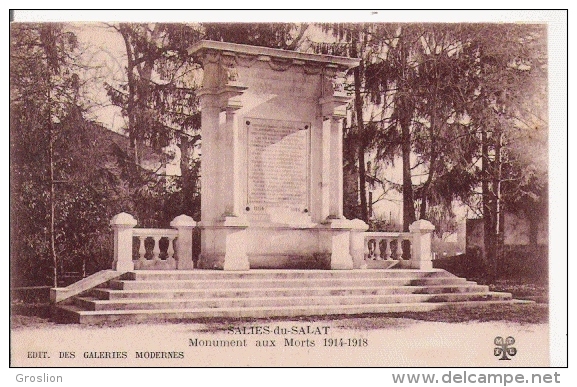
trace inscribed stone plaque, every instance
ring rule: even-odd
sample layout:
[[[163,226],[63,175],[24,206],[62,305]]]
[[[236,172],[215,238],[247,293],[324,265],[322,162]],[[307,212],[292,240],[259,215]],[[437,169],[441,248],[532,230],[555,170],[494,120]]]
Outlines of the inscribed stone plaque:
[[[247,118],[245,122],[248,135],[248,186],[247,193],[249,210],[264,211],[269,208],[284,208],[296,212],[308,212],[308,198],[309,194],[308,181],[309,155],[309,142],[310,124],[301,122]]]

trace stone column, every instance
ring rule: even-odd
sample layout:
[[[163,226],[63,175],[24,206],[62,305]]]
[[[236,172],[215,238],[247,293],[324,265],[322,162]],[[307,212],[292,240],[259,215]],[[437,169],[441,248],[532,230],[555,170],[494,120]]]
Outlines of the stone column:
[[[133,229],[137,222],[132,215],[122,212],[113,217],[110,223],[114,231],[114,258],[112,266],[112,269],[118,271],[129,271],[134,270],[134,265],[132,258]]]
[[[223,210],[223,215],[237,217],[241,215],[240,201],[242,193],[240,163],[240,148],[238,128],[238,124],[236,118],[236,111],[239,107],[238,106],[232,107],[226,107],[226,121],[224,126],[222,135],[221,160],[220,164],[222,168]]]
[[[433,224],[426,220],[421,219],[409,225],[409,230],[412,235],[412,254],[410,262],[410,267],[412,268],[424,270],[432,270],[431,235],[435,228]]]
[[[342,121],[346,116],[346,105],[351,98],[344,91],[343,85],[344,77],[344,73],[333,68],[326,68],[323,77],[323,82],[322,97],[319,102],[321,107],[323,122],[323,205],[325,202],[325,194],[328,202],[328,213],[323,213],[323,219],[344,219],[343,214],[343,144]]]
[[[328,218],[330,213],[330,207],[331,175],[331,119],[323,119],[322,128],[321,159],[322,166],[321,175],[321,191],[320,195],[321,199],[321,208],[320,219],[324,220]]]
[[[330,120],[330,132],[331,139],[330,154],[331,158],[330,163],[330,177],[329,218],[339,219],[343,218],[343,142],[342,123],[343,117],[337,116],[333,116]]]
[[[192,217],[183,214],[176,217],[171,221],[170,226],[178,230],[178,236],[176,242],[177,270],[192,270],[194,267],[192,257],[192,232],[196,224]]]
[[[202,221],[205,222],[216,218],[223,214],[219,207],[222,202],[220,193],[221,189],[220,150],[218,146],[220,103],[218,96],[211,94],[207,91],[201,91],[199,94],[201,102],[202,142],[202,150],[201,163],[202,167],[201,182],[201,197]]]

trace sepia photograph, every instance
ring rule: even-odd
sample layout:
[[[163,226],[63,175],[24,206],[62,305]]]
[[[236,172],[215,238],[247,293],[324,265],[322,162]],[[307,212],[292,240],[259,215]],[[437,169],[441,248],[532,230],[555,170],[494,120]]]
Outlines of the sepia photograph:
[[[300,21],[248,20],[242,14],[209,22],[191,12],[177,21],[134,21],[28,21],[15,17],[10,26],[10,367],[544,367],[568,365],[565,352],[552,361],[552,320],[562,325],[568,314],[552,315],[551,302],[564,299],[551,292],[551,260],[565,269],[554,280],[567,286],[567,256],[550,254],[553,235],[550,152],[565,152],[565,147],[550,148],[551,37],[553,21],[567,28],[565,10],[555,15],[502,13],[506,18],[451,19],[403,21],[392,11],[367,12],[344,21],[342,12],[332,22],[314,13],[300,16]],[[31,382],[58,382],[55,372],[29,372]],[[398,373],[393,383],[411,382],[413,374]],[[534,384],[553,376],[553,371],[525,380]],[[481,373],[464,380],[483,383]]]

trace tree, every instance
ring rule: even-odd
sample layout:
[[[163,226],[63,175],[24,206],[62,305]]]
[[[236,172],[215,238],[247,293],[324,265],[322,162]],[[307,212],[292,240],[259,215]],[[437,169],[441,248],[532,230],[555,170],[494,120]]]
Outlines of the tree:
[[[83,115],[85,101],[82,91],[84,83],[77,74],[83,67],[79,61],[79,47],[75,35],[66,29],[66,25],[45,23],[41,24],[11,24],[10,83],[11,212],[12,217],[11,230],[18,237],[13,239],[11,262],[15,281],[21,283],[48,284],[58,287],[60,274],[67,265],[85,266],[87,258],[93,254],[87,240],[107,224],[102,222],[104,197],[99,183],[104,176],[93,160],[103,160],[101,150],[90,142],[90,138]]]
[[[171,24],[123,23],[112,26],[120,34],[125,45],[127,62],[126,71],[126,82],[117,85],[107,84],[106,88],[113,104],[120,107],[127,118],[126,131],[130,140],[132,161],[123,164],[130,171],[131,190],[136,197],[143,194],[136,204],[148,202],[158,195],[146,194],[144,187],[155,187],[168,184],[169,178],[151,174],[141,168],[143,149],[148,146],[158,152],[172,144],[177,144],[180,151],[181,177],[174,182],[175,187],[173,192],[179,199],[176,208],[179,212],[199,216],[199,162],[191,157],[200,140],[200,120],[199,103],[195,93],[194,74],[198,66],[191,62],[186,50],[202,37],[197,27],[181,24]],[[142,206],[138,205],[137,214],[150,210],[150,202]],[[153,221],[150,212],[147,221]]]
[[[419,218],[431,218],[434,213],[438,217],[444,212],[450,212],[452,201],[459,190],[453,192],[438,190],[447,186],[436,182],[441,178],[450,178],[459,172],[455,170],[458,164],[453,156],[452,143],[446,139],[452,137],[452,132],[460,130],[459,120],[462,113],[460,97],[462,70],[458,57],[458,43],[455,39],[454,27],[429,24],[396,25],[390,24],[375,30],[375,39],[382,40],[382,48],[371,63],[367,66],[366,75],[367,90],[371,103],[380,106],[383,118],[379,121],[375,136],[376,162],[393,163],[396,155],[400,153],[402,162],[402,184],[395,187],[403,193],[403,229],[408,231],[408,226],[416,220],[415,206],[419,205]],[[428,213],[428,204],[438,208]]]
[[[230,43],[247,44],[258,46],[288,50],[296,50],[301,44],[304,36],[309,24],[305,23],[298,24],[292,23],[202,23],[204,38],[212,40],[230,42]]]
[[[525,201],[530,197],[529,192],[538,197],[546,197],[546,185],[542,182],[546,177],[546,168],[539,168],[541,173],[535,173],[535,161],[521,155],[531,148],[537,151],[532,155],[539,160],[539,146],[531,145],[546,135],[547,124],[545,119],[546,111],[541,108],[546,97],[546,62],[545,31],[543,26],[533,25],[500,24],[496,25],[471,25],[468,29],[468,38],[465,52],[474,70],[475,93],[469,96],[467,110],[472,126],[480,133],[481,161],[481,198],[484,229],[485,259],[490,277],[496,277],[503,257],[504,221],[505,206],[519,207],[518,199]]]
[[[37,146],[37,150],[32,152],[40,156],[43,166],[31,166],[30,174],[42,173],[45,167],[48,178],[41,179],[46,185],[47,197],[45,201],[47,214],[38,218],[48,218],[48,250],[51,257],[53,284],[57,287],[58,275],[58,254],[56,250],[55,212],[56,202],[56,180],[54,148],[57,134],[54,127],[69,111],[77,97],[78,89],[78,77],[70,73],[70,62],[68,54],[76,47],[76,39],[74,35],[63,31],[62,26],[55,24],[32,25],[24,24],[11,25],[11,115],[13,119],[11,123],[12,155],[16,158],[27,159],[28,155],[18,152],[26,148]],[[16,185],[24,188],[28,180],[19,171],[12,169]],[[38,142],[27,142],[32,139]]]

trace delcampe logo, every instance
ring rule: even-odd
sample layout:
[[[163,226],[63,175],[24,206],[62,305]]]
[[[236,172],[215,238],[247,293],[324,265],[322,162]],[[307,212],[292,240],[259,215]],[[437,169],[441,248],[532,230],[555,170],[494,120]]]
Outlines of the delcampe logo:
[[[494,339],[494,343],[497,347],[494,348],[494,356],[501,356],[498,360],[512,360],[508,356],[512,357],[516,355],[517,349],[511,346],[515,343],[515,339],[511,336],[510,336],[505,339],[499,336]]]

